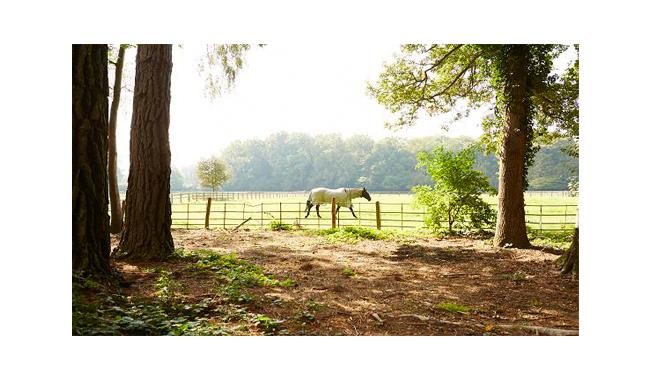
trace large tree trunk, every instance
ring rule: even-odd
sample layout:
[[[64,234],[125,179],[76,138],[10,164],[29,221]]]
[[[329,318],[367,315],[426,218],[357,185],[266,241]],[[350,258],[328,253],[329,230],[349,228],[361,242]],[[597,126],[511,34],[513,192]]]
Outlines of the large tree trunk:
[[[524,174],[525,156],[527,148],[527,133],[529,113],[529,98],[527,86],[527,68],[530,58],[527,44],[506,47],[510,50],[506,53],[504,65],[504,74],[505,78],[504,93],[506,101],[505,110],[505,122],[499,169],[498,206],[496,229],[493,244],[497,246],[508,246],[522,248],[531,247],[526,232],[524,201]]]
[[[123,225],[123,218],[117,178],[117,162],[116,139],[116,127],[118,110],[120,101],[122,76],[125,51],[126,45],[120,45],[118,56],[115,66],[115,77],[113,91],[113,97],[110,110],[108,146],[108,168],[111,215],[110,232],[115,233],[121,232]]]
[[[109,263],[110,245],[106,164],[107,154],[108,106],[107,45],[73,45],[72,50],[72,269],[94,275],[109,275],[111,271]]]
[[[118,251],[124,256],[138,260],[163,260],[173,253],[174,247],[171,231],[170,176],[171,156],[169,142],[169,123],[170,93],[172,62],[172,45],[139,45],[137,49],[136,64],[136,72],[130,142],[130,164],[125,212],[125,222]]]

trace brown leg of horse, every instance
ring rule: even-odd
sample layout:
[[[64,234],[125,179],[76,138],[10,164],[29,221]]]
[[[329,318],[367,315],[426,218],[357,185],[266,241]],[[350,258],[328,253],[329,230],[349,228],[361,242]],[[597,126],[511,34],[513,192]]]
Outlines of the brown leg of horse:
[[[316,206],[316,211],[319,218],[321,218],[319,211],[320,204],[319,204],[317,205]]]
[[[349,207],[349,208],[354,218],[358,218],[357,217],[354,212],[352,206]]]
[[[308,205],[306,210],[307,214],[306,213],[305,218],[307,218],[309,216],[311,208],[314,206],[312,205]]]

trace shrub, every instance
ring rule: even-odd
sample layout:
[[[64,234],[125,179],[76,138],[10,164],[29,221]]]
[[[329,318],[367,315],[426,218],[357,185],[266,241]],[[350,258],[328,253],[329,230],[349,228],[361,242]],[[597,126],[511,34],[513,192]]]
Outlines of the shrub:
[[[289,224],[283,223],[278,220],[272,220],[270,224],[270,229],[274,231],[289,230],[293,229],[291,228],[293,227]]]
[[[454,227],[458,227],[464,231],[477,230],[481,231],[485,228],[493,228],[496,216],[496,212],[480,197],[483,193],[496,194],[495,189],[490,186],[487,177],[478,170],[473,169],[477,147],[471,146],[455,153],[442,147],[436,147],[430,152],[419,152],[417,168],[425,168],[435,183],[433,187],[426,185],[415,186],[413,190],[416,196],[416,204],[425,207],[428,214],[425,218],[425,226],[438,231],[444,229],[451,234],[455,233]]]

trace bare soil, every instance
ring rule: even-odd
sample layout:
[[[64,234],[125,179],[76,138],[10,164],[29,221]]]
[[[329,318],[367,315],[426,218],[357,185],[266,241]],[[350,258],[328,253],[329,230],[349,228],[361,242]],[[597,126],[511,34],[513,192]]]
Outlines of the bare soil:
[[[556,254],[536,249],[497,249],[484,241],[461,238],[414,238],[398,241],[361,241],[355,244],[333,243],[322,237],[307,236],[301,232],[273,231],[239,231],[173,230],[175,248],[194,249],[209,249],[225,253],[235,252],[240,258],[256,264],[279,279],[292,278],[297,284],[292,287],[257,287],[249,289],[255,296],[255,301],[248,309],[282,321],[289,335],[532,335],[540,333],[519,326],[531,326],[578,331],[578,280],[559,273],[554,262]],[[156,275],[147,269],[148,265],[118,261],[114,263],[132,285],[126,290],[130,295],[143,296],[153,293]],[[214,285],[209,279],[193,276],[175,267],[188,264],[171,262],[161,264],[177,274],[177,280],[184,283],[184,296],[198,299],[214,291]],[[467,310],[453,311],[442,309],[441,302],[467,307]]]

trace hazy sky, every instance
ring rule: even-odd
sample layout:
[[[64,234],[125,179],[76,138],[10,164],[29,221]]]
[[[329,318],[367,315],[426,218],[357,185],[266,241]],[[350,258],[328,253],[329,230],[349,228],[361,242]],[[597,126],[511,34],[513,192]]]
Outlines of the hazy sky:
[[[391,119],[391,114],[366,94],[366,83],[377,78],[384,62],[389,61],[400,46],[371,44],[301,44],[270,44],[262,48],[254,48],[247,53],[245,66],[237,78],[234,88],[212,101],[204,97],[204,84],[198,73],[197,65],[206,45],[185,45],[181,48],[174,46],[173,57],[170,139],[173,165],[181,167],[194,163],[201,158],[217,154],[232,141],[239,139],[262,138],[279,131],[300,132],[312,134],[341,133],[344,137],[355,134],[366,134],[376,139],[389,136],[411,137],[444,134],[451,136],[466,135],[476,137],[481,133],[480,122],[483,112],[479,112],[452,125],[448,132],[441,129],[448,117],[423,117],[415,126],[399,131],[391,131],[384,128],[384,121]],[[117,133],[119,167],[128,169],[128,150],[132,98],[127,94],[122,102]],[[133,81],[136,49],[127,49],[126,70],[133,71],[126,80]],[[133,82],[124,83],[132,88]]]

